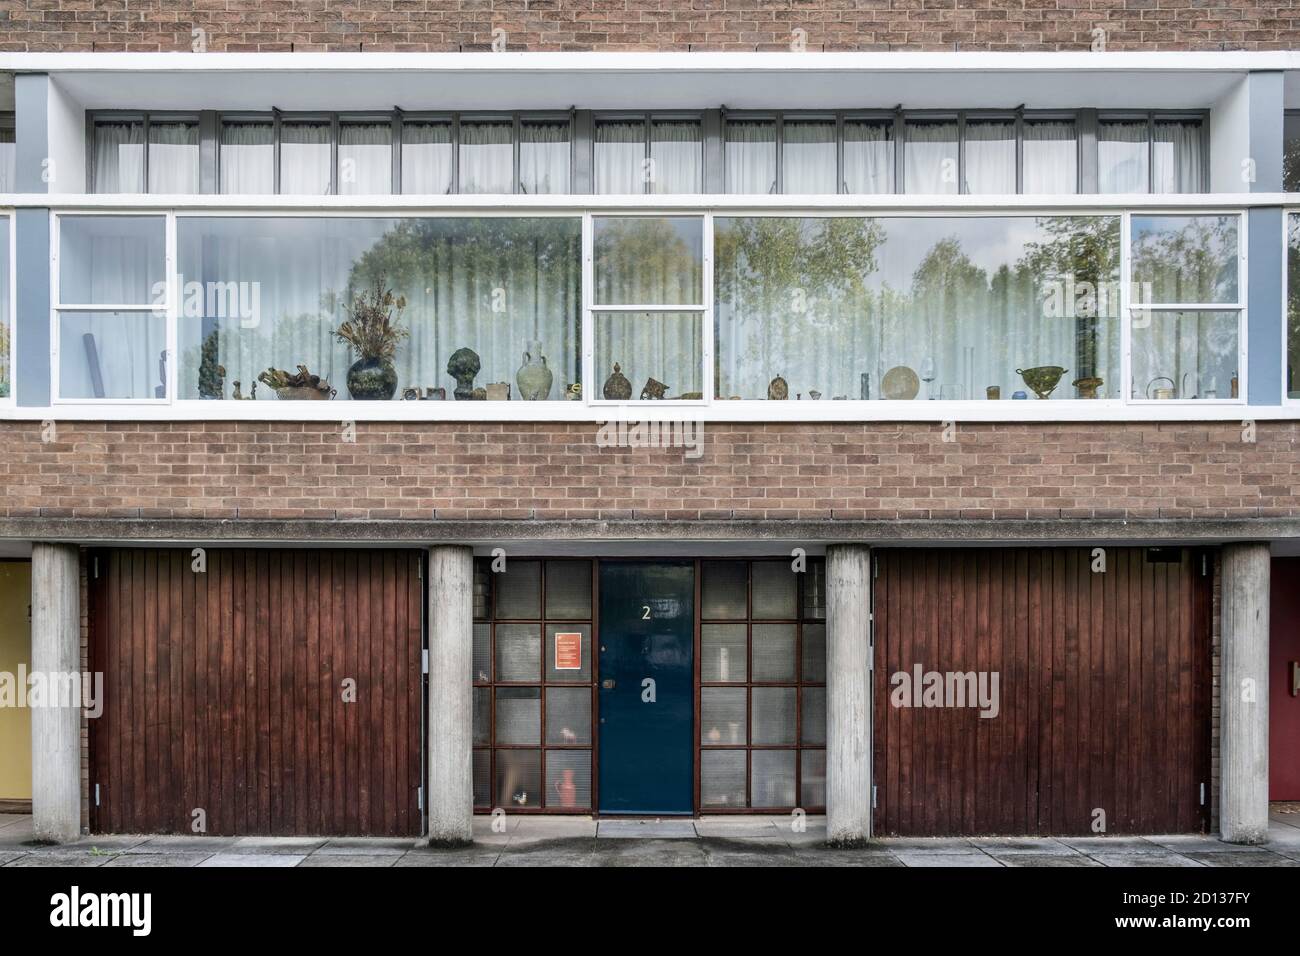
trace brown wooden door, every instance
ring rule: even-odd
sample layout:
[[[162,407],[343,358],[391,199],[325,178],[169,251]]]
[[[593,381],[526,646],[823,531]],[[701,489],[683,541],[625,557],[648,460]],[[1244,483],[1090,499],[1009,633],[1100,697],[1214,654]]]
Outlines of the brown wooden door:
[[[876,829],[881,834],[928,835],[1023,834],[1089,834],[1100,810],[1109,834],[1202,831],[1208,825],[1208,806],[1201,805],[1201,786],[1209,787],[1210,615],[1211,579],[1203,574],[1202,555],[1186,549],[1164,554],[1175,562],[1151,562],[1145,549],[1105,548],[1106,571],[1094,572],[1089,548],[880,550],[875,588],[875,736]],[[919,665],[927,672],[999,672],[999,716],[981,719],[977,707],[899,706],[906,683],[896,676]]]
[[[91,668],[105,674],[105,710],[90,726],[92,829],[99,832],[192,833],[200,810],[209,834],[419,835],[421,823],[417,792],[421,782],[422,597],[419,551],[300,551],[207,549],[207,572],[195,573],[187,550],[109,550],[91,556],[89,613]]]

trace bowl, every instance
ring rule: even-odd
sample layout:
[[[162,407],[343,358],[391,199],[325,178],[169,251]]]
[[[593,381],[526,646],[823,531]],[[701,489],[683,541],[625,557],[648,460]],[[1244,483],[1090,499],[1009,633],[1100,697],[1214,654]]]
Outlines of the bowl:
[[[1016,372],[1021,376],[1025,383],[1041,399],[1047,399],[1055,388],[1067,369],[1057,366],[1043,366],[1027,369],[1017,369]]]

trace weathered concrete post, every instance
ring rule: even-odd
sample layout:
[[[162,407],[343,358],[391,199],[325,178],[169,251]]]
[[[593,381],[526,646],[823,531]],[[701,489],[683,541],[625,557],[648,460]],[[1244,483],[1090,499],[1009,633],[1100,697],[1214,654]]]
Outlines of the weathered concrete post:
[[[69,699],[60,689],[81,685],[51,678],[81,673],[79,550],[77,545],[34,543],[32,555],[32,671],[46,681],[47,698],[31,710],[32,751],[32,802],[34,835],[39,841],[68,842],[80,836],[80,743],[81,699]]]
[[[1268,736],[1268,683],[1270,591],[1270,549],[1266,543],[1225,544],[1222,554],[1222,629],[1221,738],[1221,788],[1220,821],[1222,839],[1227,842],[1249,844],[1265,842],[1268,830],[1269,741]]]
[[[870,547],[856,545],[832,545],[827,547],[827,755],[826,778],[827,842],[838,847],[862,844],[871,836],[872,816],[871,770],[871,663],[870,652],[871,562]]]
[[[429,548],[429,642],[428,761],[427,842],[432,846],[462,845],[472,841],[473,788],[472,775],[472,685],[473,559],[471,547],[450,545]]]

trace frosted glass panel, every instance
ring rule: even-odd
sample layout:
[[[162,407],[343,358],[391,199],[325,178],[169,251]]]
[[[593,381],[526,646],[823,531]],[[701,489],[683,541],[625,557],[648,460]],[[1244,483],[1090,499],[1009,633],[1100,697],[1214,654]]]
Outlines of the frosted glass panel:
[[[787,561],[755,561],[752,566],[752,617],[756,619],[794,619],[796,615],[796,588],[799,578]]]
[[[539,745],[541,733],[540,688],[497,688],[496,693],[496,721],[495,732],[497,744],[518,745]]]
[[[546,566],[546,617],[550,619],[571,620],[586,620],[591,618],[592,606],[592,565],[590,561],[547,561]]]
[[[591,626],[587,624],[567,624],[547,624],[546,629],[545,651],[546,655],[546,681],[551,682],[586,682],[590,680],[591,672]],[[557,635],[568,635],[577,634],[580,645],[580,666],[577,670],[567,667],[563,669],[557,668],[556,653]],[[562,653],[567,653],[574,639],[570,637],[563,637]],[[566,658],[560,662],[567,665],[571,662]]]
[[[745,624],[702,624],[701,629],[701,681],[708,683],[746,682],[747,652],[747,636]]]
[[[473,799],[475,808],[484,808],[489,806],[491,801],[490,764],[490,752],[486,750],[475,750],[473,754]]]
[[[795,725],[796,690],[792,687],[756,687],[752,689],[753,729],[751,741],[754,745],[769,744],[792,744],[796,742]]]
[[[591,690],[586,686],[578,688],[561,688],[551,687],[546,689],[546,741],[549,746],[587,745],[591,743]]]
[[[483,682],[490,681],[491,675],[490,625],[485,623],[474,623],[473,630],[472,668],[474,681]]]
[[[498,750],[496,754],[496,805],[507,810],[540,807],[542,803],[540,765],[540,751]]]
[[[795,649],[796,627],[795,623],[781,624],[766,624],[754,623],[752,627],[752,649],[753,657],[752,680],[756,682],[769,681],[795,681]]]
[[[826,689],[822,687],[805,687],[802,691],[800,737],[800,743],[807,745],[824,745],[826,741]]]
[[[591,809],[591,751],[559,751],[551,750],[546,752],[546,775],[547,781],[546,804],[548,808],[568,810]]]
[[[473,712],[473,745],[489,745],[491,741],[490,712],[491,704],[491,690],[487,688],[474,688],[472,692]]]
[[[800,755],[801,763],[800,805],[806,809],[825,807],[825,773],[826,757],[824,749],[823,750],[802,751]]]
[[[825,624],[808,623],[803,626],[802,641],[802,670],[801,679],[805,682],[822,683],[826,678]]]
[[[746,804],[746,751],[702,751],[701,756],[701,802],[704,807],[727,808],[743,808]]]
[[[751,806],[755,808],[782,807],[791,807],[795,805],[795,751],[771,751],[757,750],[752,752]]]
[[[540,679],[541,667],[541,626],[537,624],[496,624],[496,680],[505,682],[512,681],[536,681]]]
[[[742,561],[723,562],[719,561],[707,561],[702,564],[701,598],[702,616],[704,620],[725,620],[744,619],[747,614],[747,564]]]
[[[505,571],[495,574],[497,589],[494,617],[498,620],[523,619],[537,619],[541,617],[540,609],[541,563],[537,561],[523,561],[509,560]]]
[[[701,743],[707,745],[745,744],[746,740],[746,691],[742,688],[709,688],[701,689]]]

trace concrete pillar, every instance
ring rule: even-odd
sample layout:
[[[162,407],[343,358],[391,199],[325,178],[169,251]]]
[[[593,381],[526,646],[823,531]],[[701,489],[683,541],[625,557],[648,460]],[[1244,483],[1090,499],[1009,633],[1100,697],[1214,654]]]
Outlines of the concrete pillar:
[[[1222,651],[1220,740],[1221,786],[1220,821],[1222,839],[1231,843],[1258,844],[1267,840],[1269,768],[1268,709],[1269,620],[1270,616],[1270,549],[1266,543],[1227,544],[1222,551]]]
[[[459,846],[472,841],[473,788],[472,773],[472,643],[473,621],[473,550],[467,546],[449,545],[429,548],[429,612],[428,801],[428,844],[432,846]]]
[[[872,823],[871,682],[870,617],[872,577],[870,547],[855,545],[832,545],[827,548],[826,562],[827,592],[827,752],[826,781],[827,843],[837,846],[860,845],[870,838]]]
[[[80,836],[81,793],[80,700],[46,700],[31,709],[33,787],[32,796],[34,833],[37,840],[64,843]],[[32,546],[32,671],[48,680],[53,676],[81,673],[79,549],[74,545],[37,543]]]

